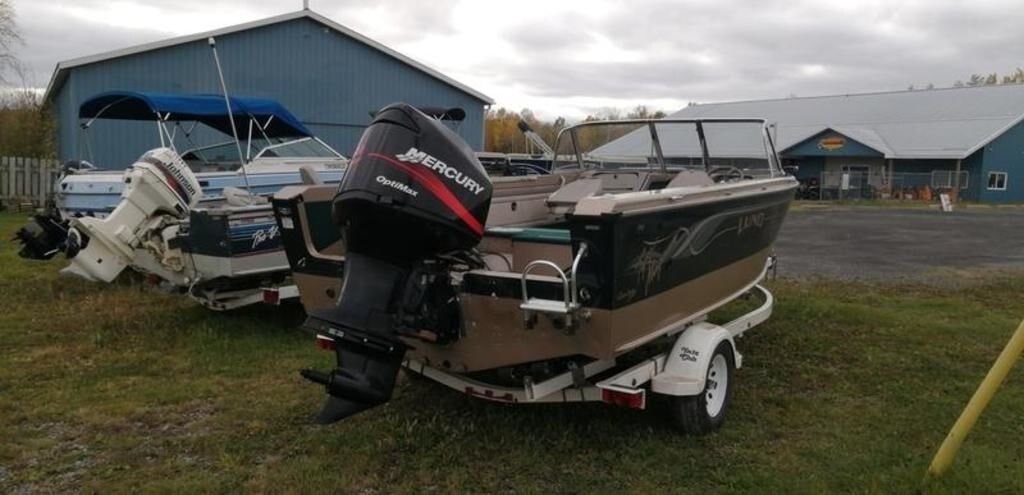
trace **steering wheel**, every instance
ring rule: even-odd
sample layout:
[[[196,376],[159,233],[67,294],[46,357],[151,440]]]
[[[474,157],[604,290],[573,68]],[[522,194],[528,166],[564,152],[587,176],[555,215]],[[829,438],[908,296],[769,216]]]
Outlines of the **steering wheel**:
[[[735,166],[719,166],[721,167],[716,167],[707,172],[714,182],[719,183],[734,180],[739,180],[744,178],[744,172]]]

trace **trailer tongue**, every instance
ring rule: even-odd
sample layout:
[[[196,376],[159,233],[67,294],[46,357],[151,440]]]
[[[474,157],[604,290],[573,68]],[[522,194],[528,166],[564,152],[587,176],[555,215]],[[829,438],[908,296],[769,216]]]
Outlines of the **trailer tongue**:
[[[443,124],[406,104],[396,104],[381,110],[363,136],[333,202],[334,219],[346,244],[346,256],[342,286],[334,308],[311,312],[304,326],[335,339],[338,366],[330,372],[302,370],[303,377],[324,385],[330,397],[319,418],[322,423],[330,423],[388,401],[407,348],[402,337],[443,344],[459,338],[461,320],[458,299],[450,277],[452,272],[482,266],[472,249],[480,242],[491,199],[492,184],[470,148]]]

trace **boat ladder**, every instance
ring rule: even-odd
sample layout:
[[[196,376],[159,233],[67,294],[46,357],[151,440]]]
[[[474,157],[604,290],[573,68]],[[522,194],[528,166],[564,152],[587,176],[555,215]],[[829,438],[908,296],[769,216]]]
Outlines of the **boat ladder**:
[[[523,311],[524,321],[528,329],[535,326],[538,313],[547,315],[557,322],[564,322],[564,327],[570,334],[574,331],[580,320],[587,316],[578,300],[577,279],[577,272],[580,261],[585,255],[587,248],[586,243],[581,243],[572,264],[569,276],[554,262],[547,260],[535,260],[526,265],[521,276],[522,302],[519,307]],[[561,280],[563,292],[563,300],[530,297],[528,293],[527,278],[530,272],[536,268],[544,265],[554,270]]]

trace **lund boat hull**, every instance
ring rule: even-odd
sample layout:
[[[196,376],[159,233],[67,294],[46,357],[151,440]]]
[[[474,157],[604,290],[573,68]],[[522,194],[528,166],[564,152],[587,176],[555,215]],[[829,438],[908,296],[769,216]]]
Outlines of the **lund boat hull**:
[[[462,337],[445,347],[408,339],[408,358],[455,372],[473,372],[576,355],[604,360],[625,353],[677,328],[750,290],[763,277],[765,266],[795,190],[795,180],[777,179],[712,194],[696,190],[669,190],[619,195],[614,204],[604,197],[586,198],[576,207],[591,214],[571,214],[561,223],[569,232],[565,239],[507,235],[517,229],[489,229],[480,246],[481,251],[499,254],[505,269],[474,270],[464,274],[459,295],[465,324]],[[329,212],[333,188],[295,188],[285,189],[273,199],[284,241],[304,306],[309,310],[333,307],[340,289],[344,260],[342,246]],[[589,248],[579,267],[579,290],[589,295],[583,301],[587,317],[571,330],[542,315],[531,326],[523,322],[521,272],[527,262],[545,258],[567,268],[583,242]],[[563,287],[552,271],[538,270],[527,277],[529,296],[560,301]],[[501,217],[503,209],[492,206],[492,215],[515,225],[516,219]],[[527,190],[520,198],[532,196]]]
[[[747,292],[762,278],[771,249],[765,249],[739,261],[691,280],[655,296],[615,310],[591,309],[591,317],[572,333],[558,328],[548,319],[540,318],[531,329],[526,328],[520,308],[521,299],[516,297],[496,297],[480,294],[462,294],[462,308],[470,329],[457,343],[444,347],[409,343],[416,347],[408,353],[410,358],[439,368],[460,372],[470,372],[576,355],[582,355],[596,359],[610,359],[681,328],[686,324]]]
[[[540,317],[530,329],[523,321],[521,278],[515,269],[507,274],[476,270],[465,275],[460,297],[467,331],[457,342],[445,347],[418,344],[409,354],[432,365],[464,373],[579,354],[598,359],[608,359],[638,347],[705,313],[751,289],[761,278],[773,244],[789,206],[795,186],[785,185],[774,190],[732,198],[727,196],[696,204],[594,215],[570,215],[568,222],[571,240],[558,264],[565,268],[585,242],[589,253],[581,259],[578,286],[589,317],[569,332],[550,318]],[[528,281],[529,296],[561,301],[562,282],[542,275]]]

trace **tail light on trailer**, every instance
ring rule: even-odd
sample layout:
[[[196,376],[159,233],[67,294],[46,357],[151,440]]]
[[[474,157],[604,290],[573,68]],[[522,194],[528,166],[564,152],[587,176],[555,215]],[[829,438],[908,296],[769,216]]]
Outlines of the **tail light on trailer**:
[[[336,347],[335,339],[321,334],[317,334],[316,339],[316,343],[317,347],[323,350],[334,351]]]
[[[263,303],[270,305],[276,305],[280,304],[280,291],[276,288],[263,288],[262,291],[262,299]]]
[[[601,400],[606,403],[613,405],[635,409],[645,409],[646,405],[646,394],[644,389],[639,389],[628,391],[609,389],[606,388],[601,390]]]

